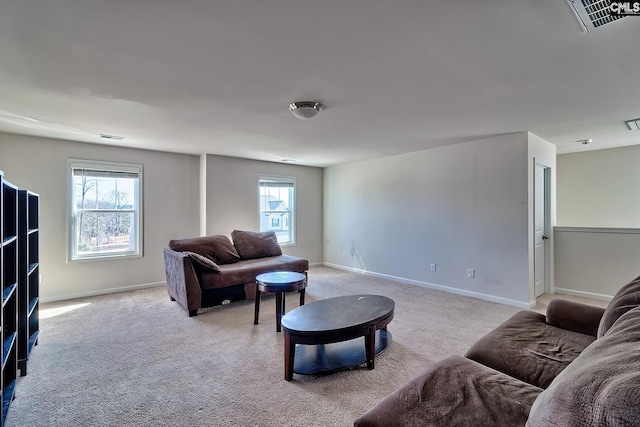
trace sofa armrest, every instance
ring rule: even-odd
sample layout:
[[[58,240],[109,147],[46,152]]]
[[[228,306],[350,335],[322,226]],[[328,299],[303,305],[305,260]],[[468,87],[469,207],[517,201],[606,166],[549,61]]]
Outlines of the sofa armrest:
[[[548,324],[559,328],[589,335],[596,336],[599,324],[606,308],[559,299],[554,299],[548,304],[546,315],[546,319]]]
[[[190,257],[185,253],[174,251],[169,248],[165,248],[163,253],[166,277],[167,289],[170,297],[178,302],[189,312],[189,316],[193,316],[197,314],[197,310],[201,307],[202,290]]]

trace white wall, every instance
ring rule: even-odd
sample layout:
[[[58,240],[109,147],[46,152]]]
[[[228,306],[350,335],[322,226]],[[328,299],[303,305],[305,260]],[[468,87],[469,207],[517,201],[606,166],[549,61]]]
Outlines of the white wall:
[[[164,283],[165,279],[162,251],[171,239],[197,236],[203,234],[229,234],[234,229],[257,230],[257,177],[259,173],[288,175],[297,177],[296,208],[297,245],[283,248],[284,253],[305,257],[312,263],[322,263],[322,169],[317,168],[207,155],[195,156],[14,135],[0,133],[0,169],[4,171],[6,179],[18,186],[39,193],[41,197],[40,234],[40,255],[42,276],[41,293],[43,302],[104,293]],[[135,259],[83,261],[67,263],[67,158],[137,163],[144,164],[144,257]]]
[[[229,234],[234,229],[257,229],[257,175],[261,173],[297,176],[297,246],[284,248],[285,253],[307,257],[312,263],[324,262],[330,265],[394,277],[406,281],[522,306],[530,303],[530,200],[533,157],[546,158],[549,154],[544,141],[527,132],[396,156],[323,169],[210,155],[200,157],[4,134],[0,134],[0,165],[9,181],[40,194],[42,202],[41,231],[42,297],[46,300],[100,293],[164,281],[162,250],[170,239],[200,235],[202,230],[199,186],[205,182],[206,234]],[[67,264],[66,259],[66,161],[68,157],[140,163],[144,164],[145,226],[145,255],[142,259],[89,261]],[[476,268],[476,279],[466,278],[467,268]],[[436,272],[429,272],[431,262],[439,265]],[[206,173],[201,179],[201,167]]]
[[[620,287],[640,274],[640,175],[637,171],[640,160],[640,145],[559,155],[557,159],[557,226],[554,232],[556,243],[555,253],[556,271],[555,285],[558,292],[604,299],[610,299]]]
[[[521,306],[529,306],[530,300],[528,210],[529,174],[529,133],[517,133],[489,139],[368,161],[325,168],[324,191],[324,260],[326,264],[381,275],[391,276],[401,280]],[[476,268],[476,279],[466,278],[468,268]],[[430,272],[430,263],[437,263],[437,272]]]
[[[322,243],[322,202],[323,170],[319,168],[279,163],[268,162],[213,155],[206,155],[206,234],[223,234],[229,236],[234,229],[247,230],[258,230],[258,174],[265,174],[291,176],[296,177],[296,209],[295,222],[296,242],[295,246],[283,246],[283,253],[306,258],[311,263],[321,263],[323,258]]]
[[[558,164],[558,181],[557,226],[592,227],[640,228],[640,174],[637,170],[640,164],[640,145],[559,155],[557,160]]]
[[[124,290],[151,284],[163,284],[165,279],[162,251],[170,239],[198,235],[198,156],[193,156],[123,148],[117,148],[100,145],[13,135],[0,133],[0,169],[4,170],[6,179],[19,187],[40,193],[40,271],[43,276],[41,295],[43,301],[98,294],[120,289]],[[67,221],[67,161],[69,157],[94,160],[139,163],[143,164],[144,184],[144,257],[134,259],[85,261],[66,263]]]

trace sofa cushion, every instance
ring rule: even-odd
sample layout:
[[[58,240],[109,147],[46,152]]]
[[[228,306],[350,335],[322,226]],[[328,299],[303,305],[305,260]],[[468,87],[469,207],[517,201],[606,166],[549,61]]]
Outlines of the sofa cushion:
[[[197,253],[211,259],[218,264],[228,264],[237,262],[240,258],[235,248],[227,237],[223,235],[213,235],[200,237],[175,240],[169,241],[169,246],[172,250],[180,252],[188,251]]]
[[[220,267],[211,259],[194,252],[187,251],[183,252],[188,255],[192,259],[198,268],[210,271],[221,272]]]
[[[605,335],[586,348],[578,358],[567,367],[537,399],[533,405],[527,425],[531,427],[584,426],[640,426],[640,306],[621,315]]]
[[[221,273],[209,272],[203,272],[200,277],[200,284],[203,289],[216,288],[241,284],[251,283],[255,285],[255,279],[257,275],[268,272],[279,271],[290,271],[303,273],[309,269],[308,260],[301,258],[285,255],[273,257],[269,257],[246,260],[242,260],[231,265],[219,265]]]
[[[252,259],[282,255],[281,247],[278,243],[276,234],[272,231],[266,232],[261,232],[234,230],[231,234],[234,245],[241,259]]]
[[[452,356],[430,366],[422,373],[383,399],[354,422],[354,426],[360,427],[419,426],[521,426],[525,424],[532,404],[542,390],[460,356]]]
[[[624,286],[617,292],[612,300],[608,305],[599,324],[598,333],[598,338],[604,335],[622,314],[640,305],[640,276]]]
[[[465,356],[487,366],[541,388],[546,388],[557,375],[564,369],[590,344],[596,339],[592,336],[555,327],[548,324],[544,315],[531,311],[524,310],[517,313],[474,344],[467,352]]]

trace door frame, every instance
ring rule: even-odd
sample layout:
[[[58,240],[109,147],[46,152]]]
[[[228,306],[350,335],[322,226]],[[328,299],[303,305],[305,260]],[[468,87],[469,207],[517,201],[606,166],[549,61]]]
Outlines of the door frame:
[[[536,171],[538,167],[543,167],[543,190],[544,216],[543,235],[550,237],[543,241],[544,247],[544,293],[552,294],[555,291],[551,279],[551,257],[552,253],[551,248],[551,244],[553,237],[551,222],[551,167],[544,163],[538,161],[534,158],[533,178],[534,190],[534,205],[536,201],[535,193],[536,189]],[[534,267],[535,272],[535,238],[533,240]],[[535,298],[535,277],[534,276],[533,287],[534,285],[533,294]],[[535,236],[535,218],[532,231]],[[535,205],[534,210],[535,213]]]

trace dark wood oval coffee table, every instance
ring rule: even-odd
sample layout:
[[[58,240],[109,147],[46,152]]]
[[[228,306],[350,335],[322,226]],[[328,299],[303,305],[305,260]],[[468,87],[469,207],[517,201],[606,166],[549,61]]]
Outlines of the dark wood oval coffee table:
[[[281,332],[281,319],[285,309],[285,292],[299,291],[300,295],[300,306],[304,305],[305,297],[305,290],[307,283],[307,278],[306,274],[296,272],[282,271],[259,274],[256,278],[256,292],[254,312],[254,324],[258,324],[259,312],[261,296],[261,292],[273,292],[276,296],[276,331]]]
[[[386,328],[393,318],[395,305],[392,299],[378,295],[351,295],[321,300],[295,308],[281,318],[281,323],[284,335],[284,376],[287,381],[292,380],[295,364],[295,373],[311,373],[330,372],[356,366],[366,362],[368,369],[374,369],[376,355],[385,349],[391,343],[391,337]],[[364,345],[357,339],[364,336]],[[295,363],[296,356],[301,358],[300,363]],[[333,344],[333,348],[324,345]],[[375,337],[379,338],[377,346]],[[312,350],[309,355],[309,346]]]

